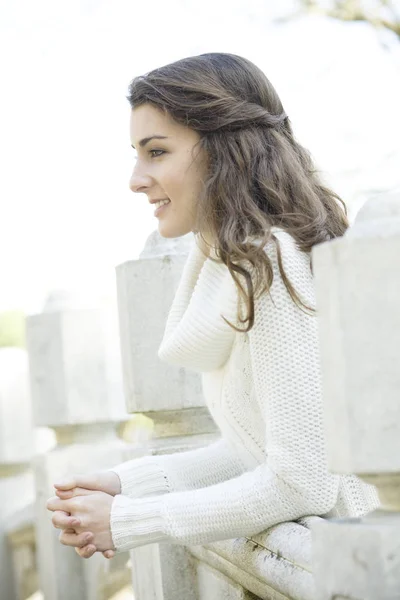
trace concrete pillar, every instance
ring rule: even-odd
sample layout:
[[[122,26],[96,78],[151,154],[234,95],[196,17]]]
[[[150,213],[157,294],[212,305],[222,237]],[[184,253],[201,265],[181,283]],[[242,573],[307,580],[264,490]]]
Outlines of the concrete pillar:
[[[116,435],[117,425],[129,418],[124,407],[118,343],[117,314],[105,309],[81,309],[49,303],[50,310],[27,318],[27,341],[30,369],[30,381],[35,425],[54,429],[57,439],[57,446],[48,452],[37,456],[34,463],[37,497],[36,507],[38,562],[41,588],[46,600],[96,600],[100,597],[97,582],[104,579],[103,574],[107,561],[98,553],[89,561],[82,560],[72,548],[61,545],[58,540],[59,532],[51,524],[51,514],[46,508],[46,499],[54,494],[53,482],[69,474],[89,472],[109,468],[131,457],[132,453]]]
[[[315,574],[318,600],[344,597],[367,600],[399,598],[400,590],[400,314],[400,194],[391,194],[367,202],[361,210],[354,225],[343,238],[316,247],[313,255],[319,314],[326,427],[330,470],[339,473],[354,473],[378,489],[381,507],[361,518],[320,521],[313,533]]]
[[[20,583],[17,573],[14,568],[12,547],[8,544],[6,532],[8,523],[15,513],[28,507],[34,500],[34,492],[33,475],[30,468],[30,462],[34,449],[34,442],[31,409],[28,380],[28,363],[26,351],[18,348],[0,348],[0,355],[0,599],[18,600]]]
[[[216,427],[204,403],[199,374],[161,362],[156,354],[162,339],[168,314],[190,246],[194,241],[192,234],[172,240],[163,239],[156,230],[149,238],[139,259],[127,262],[117,267],[117,285],[124,386],[127,409],[131,413],[144,413],[154,421],[154,433],[148,450],[154,453],[177,452],[209,443],[216,438]],[[153,544],[135,549],[131,552],[135,600],[194,600],[198,598],[197,576],[193,564],[193,559],[185,547],[163,544]]]

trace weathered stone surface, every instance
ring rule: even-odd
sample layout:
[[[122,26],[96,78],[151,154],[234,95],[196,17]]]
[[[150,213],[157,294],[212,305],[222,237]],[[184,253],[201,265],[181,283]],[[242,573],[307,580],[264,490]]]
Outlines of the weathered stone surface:
[[[313,561],[317,599],[343,598],[370,600],[393,600],[400,597],[400,406],[398,401],[400,385],[399,352],[400,310],[400,192],[368,201],[360,212],[354,226],[341,238],[317,247],[313,255],[317,287],[322,361],[325,420],[330,468],[333,472],[358,474],[378,487],[381,508],[361,518],[316,521],[313,532]]]
[[[29,355],[31,389],[34,411],[35,425],[50,426],[122,420],[128,418],[124,406],[122,386],[122,375],[119,365],[119,350],[116,318],[111,311],[99,310],[69,310],[62,312],[51,312],[30,316],[27,320],[27,343]]]
[[[26,351],[19,348],[0,348],[0,465],[20,463],[29,463],[34,450],[34,441],[31,403],[29,389],[28,360]]]
[[[398,513],[388,514],[381,511],[376,511],[363,519],[319,520],[313,526],[313,559],[315,571],[316,595],[317,600],[330,600],[341,595],[358,600],[394,600],[400,597],[400,517]]]
[[[139,256],[139,259],[160,257],[176,255],[185,257],[188,255],[190,248],[194,241],[194,237],[192,233],[176,238],[166,238],[162,237],[158,230],[154,230],[148,237],[144,247]]]
[[[199,374],[164,363],[158,358],[157,353],[162,339],[169,310],[178,285],[187,255],[174,248],[173,253],[168,245],[169,250],[162,254],[163,240],[158,240],[154,258],[150,250],[145,253],[146,258],[127,262],[117,267],[118,310],[119,314],[123,372],[126,403],[128,412],[140,412],[174,410],[204,406]]]
[[[1,600],[14,600],[17,596],[17,579],[13,564],[13,558],[10,546],[7,539],[8,527],[10,521],[15,513],[26,508],[30,504],[34,503],[34,484],[33,475],[28,469],[24,472],[6,477],[0,477],[0,596]]]
[[[9,558],[12,558],[13,568],[8,575],[10,577],[13,570],[16,594],[3,595],[0,591],[0,597],[15,599],[13,598],[23,599],[28,598],[40,589],[36,564],[36,551],[35,530],[34,507],[33,503],[14,513],[7,519],[6,530],[8,546],[7,551]],[[3,584],[0,582],[0,590]]]
[[[12,600],[17,597],[17,578],[14,572],[13,555],[7,540],[6,531],[7,526],[14,513],[19,510],[23,510],[34,498],[34,485],[33,476],[29,468],[29,464],[34,451],[34,441],[32,415],[29,389],[28,360],[26,351],[18,348],[0,348],[0,598]]]
[[[256,596],[246,590],[241,586],[208,565],[204,563],[198,562],[196,572],[196,580],[198,591],[198,600],[209,600],[213,598],[220,600],[256,600]]]
[[[238,538],[214,543],[203,546],[190,546],[191,553],[201,561],[205,562],[224,574],[242,587],[264,600],[281,600],[289,598],[293,600],[319,600],[314,594],[314,587],[311,569],[311,533],[309,529],[311,523],[320,517],[309,517],[298,522],[290,522],[277,525],[251,538]]]
[[[164,544],[152,544],[131,550],[132,566],[132,578],[135,600],[198,600],[195,568],[193,558],[184,546]]]
[[[336,472],[361,473],[400,472],[400,404],[398,400],[400,385],[399,349],[400,313],[399,307],[400,289],[400,195],[393,195],[366,203],[353,227],[344,237],[317,247],[313,255],[319,314],[326,430],[329,455],[329,467]]]

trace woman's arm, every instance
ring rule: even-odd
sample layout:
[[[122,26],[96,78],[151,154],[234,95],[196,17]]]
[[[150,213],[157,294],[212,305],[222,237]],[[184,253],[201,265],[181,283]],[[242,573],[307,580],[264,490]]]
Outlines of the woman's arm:
[[[205,447],[183,452],[177,452],[172,454],[147,456],[125,462],[111,469],[119,476],[121,483],[121,494],[134,498],[140,498],[152,495],[195,489],[212,485],[240,475],[247,470],[223,438]]]

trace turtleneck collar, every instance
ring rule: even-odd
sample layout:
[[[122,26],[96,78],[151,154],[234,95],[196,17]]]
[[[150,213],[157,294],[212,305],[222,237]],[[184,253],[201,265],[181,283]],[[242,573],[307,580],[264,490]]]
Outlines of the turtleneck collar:
[[[163,339],[158,351],[159,358],[165,362],[201,372],[211,371],[222,367],[229,357],[236,333],[223,319],[221,315],[238,327],[237,315],[238,295],[235,283],[226,264],[214,262],[211,258],[215,258],[215,252],[211,250],[210,256],[206,256],[195,241],[188,255],[177,290],[168,315]]]

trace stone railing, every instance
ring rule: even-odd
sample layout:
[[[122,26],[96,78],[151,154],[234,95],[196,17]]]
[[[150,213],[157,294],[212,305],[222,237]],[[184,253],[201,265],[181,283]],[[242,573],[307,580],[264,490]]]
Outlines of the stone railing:
[[[321,337],[326,430],[331,471],[341,473],[354,473],[378,489],[381,507],[362,518],[326,520],[318,523],[313,531],[315,561],[314,566],[317,599],[346,598],[358,600],[394,600],[400,598],[400,192],[369,201],[362,208],[352,229],[342,238],[316,248],[314,258]]]
[[[30,465],[34,450],[34,436],[28,377],[28,359],[25,350],[17,348],[0,348],[0,355],[0,598],[5,600],[28,597],[36,588],[34,540],[32,517],[32,509],[35,495],[33,473]],[[18,542],[14,536],[11,546],[8,539],[9,526],[15,521],[15,533],[20,532]]]
[[[155,543],[130,551],[131,575],[126,568],[127,554],[107,562],[100,554],[84,562],[71,549],[60,545],[45,505],[55,479],[69,473],[106,468],[136,455],[178,452],[212,443],[219,435],[204,403],[199,374],[161,362],[156,356],[169,310],[193,236],[168,241],[152,233],[140,258],[117,266],[118,308],[124,394],[128,413],[145,415],[153,421],[153,435],[146,443],[129,446],[117,437],[118,424],[126,420],[118,361],[116,313],[62,308],[28,318],[27,328],[31,392],[35,425],[54,429],[58,445],[33,460],[35,483],[25,473],[30,459],[7,455],[0,444],[0,482],[10,493],[12,477],[24,477],[25,501],[11,509],[13,514],[0,522],[8,534],[8,549],[0,546],[2,562],[8,565],[13,554],[17,576],[8,578],[8,595],[0,594],[9,600],[21,599],[39,585],[46,600],[106,600],[131,577],[135,600],[216,600],[221,598],[279,600],[375,600],[400,598],[399,514],[400,376],[398,344],[400,335],[400,198],[388,196],[365,205],[351,230],[342,238],[313,249],[320,321],[326,426],[331,471],[339,473],[355,473],[378,487],[383,508],[361,519],[324,519],[313,516],[276,526],[255,536],[187,547]],[[34,520],[37,534],[32,536]]]
[[[46,507],[46,499],[54,494],[53,482],[70,473],[82,473],[110,467],[129,458],[140,455],[141,451],[123,442],[116,433],[130,418],[124,407],[116,309],[85,310],[53,303],[45,312],[28,318],[26,327],[28,356],[24,350],[6,349],[0,351],[0,361],[5,368],[5,355],[14,359],[7,362],[8,368],[2,371],[0,386],[0,405],[2,409],[0,444],[1,527],[0,598],[6,600],[23,600],[39,589],[45,600],[106,600],[130,582],[129,554],[122,554],[111,562],[98,553],[89,561],[84,561],[70,548],[61,545]],[[45,452],[34,452],[32,440],[34,428],[52,428],[56,443]]]

